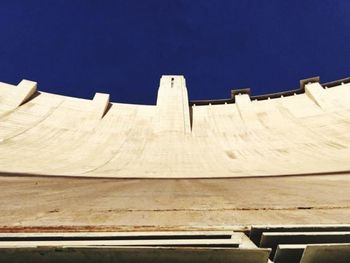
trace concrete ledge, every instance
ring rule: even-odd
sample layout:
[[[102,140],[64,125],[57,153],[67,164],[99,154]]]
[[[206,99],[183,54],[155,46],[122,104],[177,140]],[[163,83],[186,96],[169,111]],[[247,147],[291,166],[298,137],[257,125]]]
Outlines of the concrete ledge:
[[[263,232],[267,233],[268,232],[329,232],[350,231],[350,224],[326,224],[318,225],[314,224],[316,225],[259,225],[253,225],[251,228],[250,235],[250,239],[257,245],[261,244],[260,243],[261,237]]]
[[[260,247],[265,248],[272,248],[271,256],[274,256],[278,245],[281,244],[309,244],[332,243],[350,243],[350,232],[344,232],[346,231],[342,232],[277,232],[263,233],[260,243]]]
[[[308,245],[305,250],[301,259],[300,263],[333,263],[331,262],[338,263],[348,263],[350,260],[350,244],[324,244],[322,245]]]
[[[186,263],[200,262],[205,263],[266,263],[268,259],[269,250],[263,249],[211,248],[157,247],[91,247],[35,247],[33,248],[8,248],[0,249],[0,262],[6,262],[27,263],[29,258],[34,262],[38,263],[45,262],[56,263],[60,262],[71,263],[85,262],[94,263],[109,263],[116,262],[121,263],[138,262],[153,263],[162,262],[173,263],[177,262]]]

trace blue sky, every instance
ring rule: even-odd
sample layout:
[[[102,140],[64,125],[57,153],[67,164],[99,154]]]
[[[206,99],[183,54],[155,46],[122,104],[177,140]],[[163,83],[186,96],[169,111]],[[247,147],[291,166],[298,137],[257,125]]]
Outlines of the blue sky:
[[[186,78],[190,99],[209,99],[229,97],[231,88],[250,87],[254,95],[297,88],[299,79],[320,75],[323,82],[339,79],[350,75],[350,1],[326,0],[280,1],[173,0],[128,0],[124,1],[52,0],[0,0],[0,82],[18,83],[23,78],[37,81],[39,90],[90,99],[97,92],[111,93],[111,101],[133,103],[154,104],[160,76],[164,74],[183,74]]]

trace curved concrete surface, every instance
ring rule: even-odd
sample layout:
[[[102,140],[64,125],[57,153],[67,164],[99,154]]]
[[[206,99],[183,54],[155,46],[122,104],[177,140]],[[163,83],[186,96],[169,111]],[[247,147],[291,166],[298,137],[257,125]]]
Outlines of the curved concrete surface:
[[[36,91],[36,83],[24,80],[17,86],[0,83],[0,172],[8,173],[46,175],[126,178],[203,178],[269,176],[333,173],[350,171],[350,84],[343,84],[330,88],[323,88],[318,82],[305,84],[305,93],[292,96],[256,101],[251,101],[248,94],[234,95],[235,103],[216,105],[189,105],[184,76],[162,76],[160,83],[156,105],[134,105],[109,102],[109,95],[97,93],[93,100],[74,98]]]

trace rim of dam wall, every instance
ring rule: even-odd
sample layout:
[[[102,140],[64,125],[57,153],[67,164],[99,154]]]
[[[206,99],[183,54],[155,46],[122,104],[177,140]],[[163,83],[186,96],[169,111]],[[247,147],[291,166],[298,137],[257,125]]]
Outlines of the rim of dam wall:
[[[92,100],[76,98],[47,93],[38,91],[36,82],[23,80],[16,86],[0,82],[0,172],[7,175],[63,176],[109,178],[222,178],[301,175],[340,174],[350,172],[350,141],[349,137],[350,123],[350,87],[349,78],[320,85],[318,77],[302,80],[299,89],[274,94],[251,96],[249,89],[232,90],[230,99],[223,100],[189,101],[184,76],[161,76],[156,105],[145,105],[114,103],[110,102],[108,94],[96,93]]]

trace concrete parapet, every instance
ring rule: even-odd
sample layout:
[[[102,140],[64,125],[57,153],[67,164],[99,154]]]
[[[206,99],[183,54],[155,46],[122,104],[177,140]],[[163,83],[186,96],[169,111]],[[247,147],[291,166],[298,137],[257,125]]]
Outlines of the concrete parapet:
[[[110,100],[109,101],[110,95],[108,94],[100,93],[96,93],[93,99],[93,112],[97,119],[102,119],[103,117],[106,113],[107,112]]]

